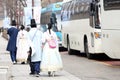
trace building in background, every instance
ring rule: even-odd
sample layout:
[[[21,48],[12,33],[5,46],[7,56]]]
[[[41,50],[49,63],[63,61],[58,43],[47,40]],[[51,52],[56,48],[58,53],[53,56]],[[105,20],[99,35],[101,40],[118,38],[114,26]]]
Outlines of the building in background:
[[[64,0],[42,0],[41,2],[41,6],[44,7],[45,7],[50,4],[53,3],[60,2]]]

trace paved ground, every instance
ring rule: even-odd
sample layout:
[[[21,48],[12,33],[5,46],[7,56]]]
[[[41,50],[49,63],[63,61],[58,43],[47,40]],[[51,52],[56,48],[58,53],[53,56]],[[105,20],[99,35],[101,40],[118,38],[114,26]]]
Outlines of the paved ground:
[[[40,77],[30,76],[29,73],[29,65],[27,64],[18,64],[14,65],[12,64],[10,59],[9,52],[6,51],[7,41],[7,40],[2,37],[1,36],[0,34],[0,71],[1,69],[0,73],[0,80],[82,80],[69,73],[64,70],[62,71],[56,72],[56,73],[55,77],[48,77],[48,74],[44,72],[42,72],[40,73]],[[10,78],[6,78],[2,77],[3,75],[2,76],[2,71],[6,73],[6,74],[5,74],[4,73],[5,77],[9,77]],[[6,71],[2,70],[3,69],[5,68],[6,69],[7,67],[7,72],[7,73],[6,72]],[[6,76],[6,75],[7,74],[8,75]]]

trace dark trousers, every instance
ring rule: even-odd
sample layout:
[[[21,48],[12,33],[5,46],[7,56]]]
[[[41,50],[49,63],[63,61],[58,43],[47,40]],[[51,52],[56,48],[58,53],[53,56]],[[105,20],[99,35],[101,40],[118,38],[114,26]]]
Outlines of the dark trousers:
[[[12,62],[15,61],[16,61],[16,51],[10,51],[10,55]]]
[[[35,74],[39,74],[40,72],[40,65],[41,61],[36,61],[38,62],[31,62],[29,63],[30,67],[30,69],[31,73]]]

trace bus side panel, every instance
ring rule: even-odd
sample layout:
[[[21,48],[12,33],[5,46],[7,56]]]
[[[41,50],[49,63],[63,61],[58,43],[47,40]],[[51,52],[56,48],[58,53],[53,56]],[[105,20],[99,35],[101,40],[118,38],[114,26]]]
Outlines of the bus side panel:
[[[120,37],[119,33],[120,35],[120,30],[102,30],[103,37],[102,35],[103,39],[102,37],[102,46],[103,50],[105,53],[106,54],[110,57],[112,58],[116,58],[120,59]]]
[[[83,44],[84,40],[83,42],[84,38],[84,34],[90,33],[89,32],[89,30],[85,28],[81,28],[83,27],[87,27],[89,26],[85,24],[87,24],[86,21],[83,20],[80,24],[79,21],[81,20],[77,20],[75,21],[66,21],[61,24],[63,24],[62,27],[63,27],[62,30],[62,36],[63,38],[62,45],[67,48],[67,36],[68,34],[68,38],[70,42],[70,48],[75,50],[79,50],[83,52],[84,50],[84,42]]]
[[[62,46],[65,48],[67,48],[67,34],[62,32]]]
[[[116,6],[118,6],[118,8],[119,8],[119,2],[118,0],[118,4],[115,3],[114,0],[107,0],[110,1],[108,7],[108,8],[111,10],[105,10],[104,4],[105,5],[103,0],[101,2],[101,23],[102,37],[102,48],[103,52],[111,58],[120,59],[120,34],[119,36],[120,32],[120,21],[119,23],[120,17],[120,9],[119,9],[115,9]],[[111,1],[112,5],[114,2],[114,4],[115,5],[109,6]],[[112,7],[113,6],[114,8],[113,10],[112,8],[110,9],[109,7]]]

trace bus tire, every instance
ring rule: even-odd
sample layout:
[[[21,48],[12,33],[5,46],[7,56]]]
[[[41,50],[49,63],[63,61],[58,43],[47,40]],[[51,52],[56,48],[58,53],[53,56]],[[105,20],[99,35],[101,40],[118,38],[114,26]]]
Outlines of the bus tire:
[[[67,41],[67,46],[68,54],[71,55],[72,55],[72,49],[70,47],[70,43],[68,38]]]
[[[88,44],[88,42],[85,42],[84,44],[84,48],[86,55],[88,59],[92,59],[92,54],[89,53]]]

